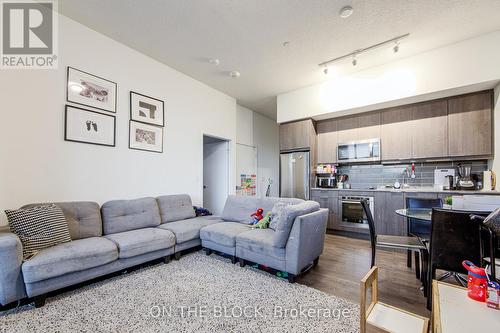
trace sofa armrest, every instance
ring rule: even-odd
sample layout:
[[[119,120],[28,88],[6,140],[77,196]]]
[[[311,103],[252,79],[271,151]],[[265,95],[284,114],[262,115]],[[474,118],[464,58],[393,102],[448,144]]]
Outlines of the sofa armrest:
[[[0,232],[0,304],[5,305],[23,298],[26,297],[24,282],[22,276],[21,269],[23,256],[22,249],[22,244],[19,238],[15,234],[8,232]]]
[[[294,222],[286,247],[286,264],[287,272],[296,275],[304,268],[313,261],[320,256],[323,251],[328,217],[328,209],[319,209],[318,211],[297,217]]]

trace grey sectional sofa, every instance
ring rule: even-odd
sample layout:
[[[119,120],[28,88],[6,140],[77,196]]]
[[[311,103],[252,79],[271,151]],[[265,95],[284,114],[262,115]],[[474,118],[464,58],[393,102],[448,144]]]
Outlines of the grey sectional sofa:
[[[9,232],[0,233],[0,307],[16,301],[28,298],[34,300],[37,307],[44,304],[47,293],[161,258],[168,262],[173,254],[177,260],[182,251],[202,245],[208,251],[219,251],[230,255],[235,263],[238,256],[242,265],[248,260],[289,272],[292,279],[305,267],[318,258],[322,251],[328,211],[320,208],[317,204],[296,199],[282,199],[272,198],[260,199],[229,196],[222,217],[206,216],[196,218],[189,195],[169,195],[156,198],[110,201],[99,207],[98,203],[84,202],[55,203],[62,209],[68,223],[72,241],[41,250],[33,259],[22,262],[22,244],[17,236]],[[278,200],[284,200],[297,205],[288,231],[254,230],[244,224],[251,213],[259,207],[269,211]]]
[[[284,198],[261,198],[234,196],[228,196],[221,218],[224,222],[208,226],[201,229],[200,236],[203,246],[208,256],[213,251],[223,252],[231,256],[234,263],[239,260],[241,266],[245,266],[247,260],[289,273],[288,278],[290,282],[294,282],[296,277],[301,271],[312,263],[317,264],[319,257],[322,252],[328,216],[328,209],[319,209],[319,204],[313,201],[304,201],[300,199]],[[269,229],[252,229],[247,224],[250,214],[259,208],[263,208],[265,212],[271,211],[274,205],[278,201],[289,203],[291,212],[287,215],[289,220],[286,226],[275,230]]]

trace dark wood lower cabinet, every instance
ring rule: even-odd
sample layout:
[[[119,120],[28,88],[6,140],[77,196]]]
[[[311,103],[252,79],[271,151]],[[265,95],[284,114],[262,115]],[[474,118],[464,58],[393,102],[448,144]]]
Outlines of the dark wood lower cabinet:
[[[401,236],[406,235],[406,220],[402,217],[396,214],[395,211],[404,207],[404,195],[400,192],[383,192],[375,194],[375,226],[377,234],[392,235],[396,235]]]
[[[340,217],[338,196],[338,192],[333,190],[313,190],[311,193],[311,200],[315,201],[319,203],[321,208],[325,208],[329,209],[329,217],[327,225],[327,229],[333,230],[338,229],[340,221]]]

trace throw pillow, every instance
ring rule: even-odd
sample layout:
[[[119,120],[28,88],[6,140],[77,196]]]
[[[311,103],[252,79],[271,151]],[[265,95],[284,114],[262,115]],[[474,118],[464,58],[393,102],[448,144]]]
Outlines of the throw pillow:
[[[320,209],[319,203],[312,201],[307,201],[294,205],[290,205],[284,208],[280,213],[278,222],[276,226],[275,232],[273,236],[273,243],[272,241],[274,247],[283,248],[286,246],[289,236],[295,221],[296,217],[314,212]]]
[[[284,202],[278,202],[274,204],[274,205],[271,212],[271,221],[269,225],[269,229],[276,230],[280,217],[283,213],[282,212],[286,207],[290,205],[290,203]]]
[[[41,250],[58,244],[71,241],[68,225],[62,210],[57,206],[53,204],[49,205],[38,206],[26,209],[10,210],[5,210],[11,231],[19,237],[23,246],[23,257],[26,260],[35,255]]]

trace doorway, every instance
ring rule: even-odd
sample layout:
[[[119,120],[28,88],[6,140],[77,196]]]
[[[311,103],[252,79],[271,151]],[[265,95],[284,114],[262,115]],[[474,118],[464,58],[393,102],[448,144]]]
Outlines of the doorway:
[[[221,215],[229,192],[229,140],[206,135],[203,135],[203,207],[207,209],[215,215]]]

